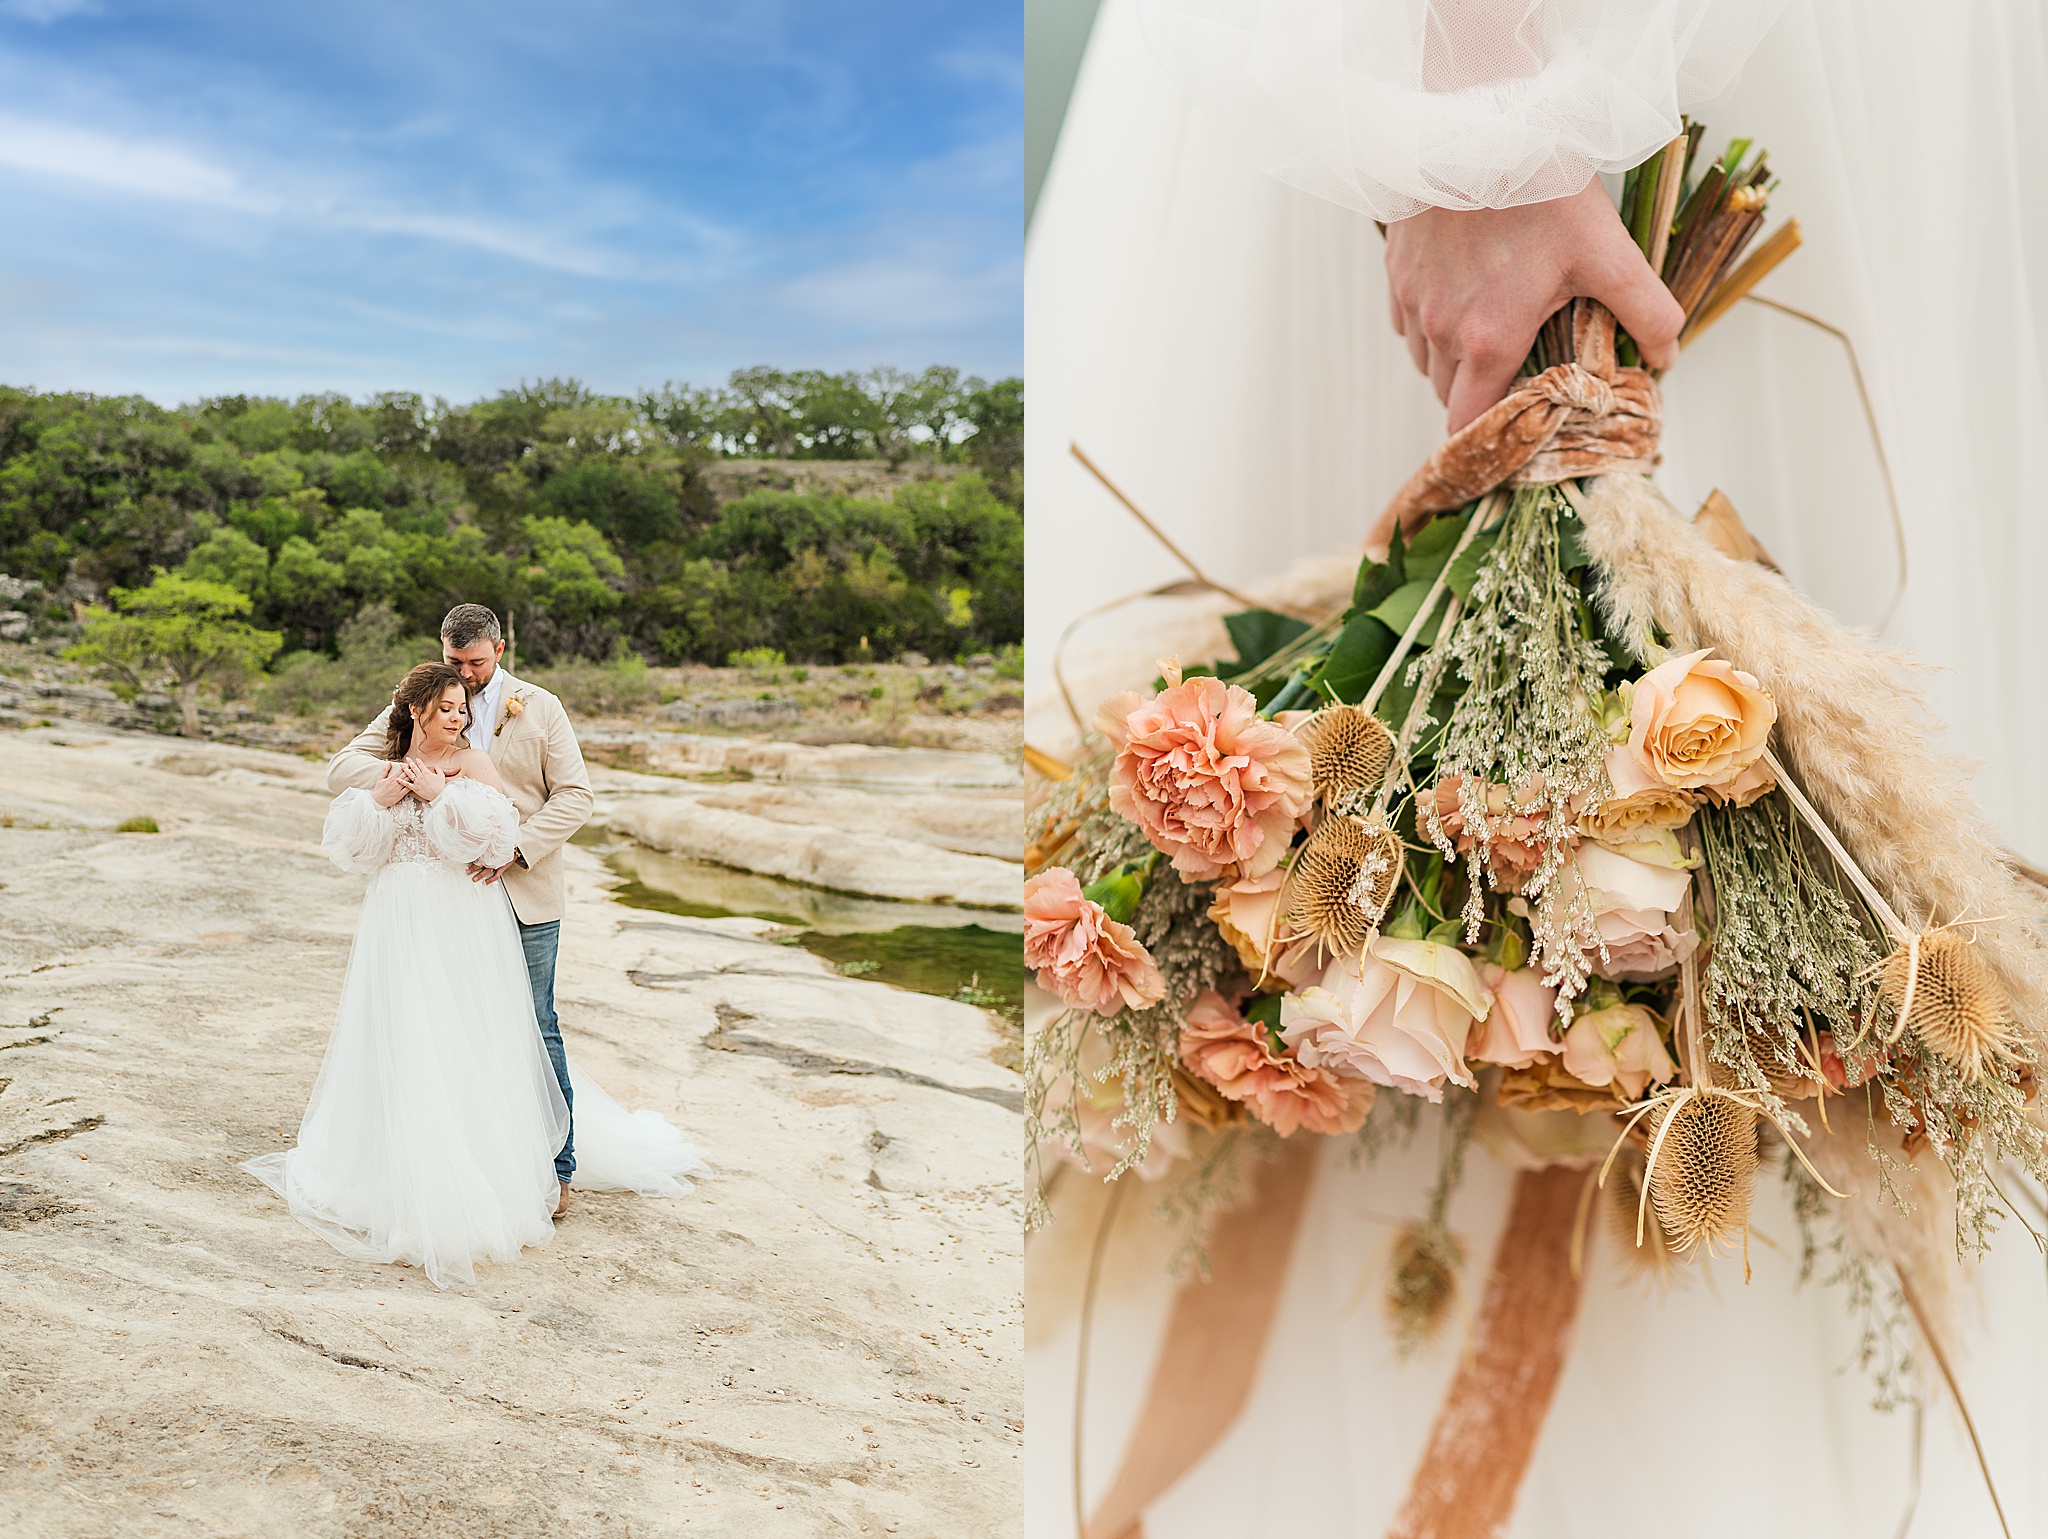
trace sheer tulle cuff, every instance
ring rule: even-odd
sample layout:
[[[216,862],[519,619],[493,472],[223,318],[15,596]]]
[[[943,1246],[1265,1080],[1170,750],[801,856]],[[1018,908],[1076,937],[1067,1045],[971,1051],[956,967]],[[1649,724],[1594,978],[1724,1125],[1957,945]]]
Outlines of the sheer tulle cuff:
[[[1650,0],[1637,4],[1558,0],[1536,5],[1452,6],[1437,0],[1142,0],[1147,39],[1170,71],[1204,103],[1230,113],[1244,143],[1273,176],[1315,194],[1391,222],[1430,207],[1466,209],[1530,204],[1576,194],[1598,173],[1626,170],[1677,135],[1683,109],[1724,89],[1775,16],[1782,0]]]
[[[490,787],[465,779],[452,780],[426,809],[422,831],[437,852],[446,858],[466,865],[476,863],[498,868],[512,860],[519,829],[518,811],[506,796]]]
[[[391,810],[377,806],[369,790],[354,788],[342,792],[332,803],[323,828],[322,850],[339,869],[350,873],[374,870],[389,861],[396,825]]]

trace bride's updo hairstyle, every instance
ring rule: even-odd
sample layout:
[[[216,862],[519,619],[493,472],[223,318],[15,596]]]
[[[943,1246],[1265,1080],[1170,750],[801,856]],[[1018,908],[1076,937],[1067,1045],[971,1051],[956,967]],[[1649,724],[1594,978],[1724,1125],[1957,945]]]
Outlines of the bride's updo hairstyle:
[[[418,714],[432,709],[450,685],[466,688],[460,669],[442,662],[424,662],[413,668],[394,690],[387,726],[385,757],[393,761],[403,760],[409,751]]]

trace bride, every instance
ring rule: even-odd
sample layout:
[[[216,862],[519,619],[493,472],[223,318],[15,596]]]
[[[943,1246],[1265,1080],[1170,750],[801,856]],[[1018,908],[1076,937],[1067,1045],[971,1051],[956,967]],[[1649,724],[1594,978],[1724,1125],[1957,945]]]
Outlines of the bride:
[[[438,1287],[473,1281],[476,1260],[511,1260],[524,1247],[550,1241],[558,1192],[553,1160],[568,1134],[569,1112],[540,1038],[514,916],[501,886],[472,883],[465,870],[473,861],[499,867],[511,858],[519,818],[487,753],[463,746],[469,706],[460,671],[444,663],[422,663],[394,691],[384,771],[375,788],[345,790],[329,810],[321,846],[341,869],[371,874],[335,1023],[294,1148],[243,1165],[287,1200],[294,1216],[352,1259],[418,1264]],[[629,1113],[571,1069],[583,1185],[680,1197],[707,1168],[677,1130],[652,1111]]]

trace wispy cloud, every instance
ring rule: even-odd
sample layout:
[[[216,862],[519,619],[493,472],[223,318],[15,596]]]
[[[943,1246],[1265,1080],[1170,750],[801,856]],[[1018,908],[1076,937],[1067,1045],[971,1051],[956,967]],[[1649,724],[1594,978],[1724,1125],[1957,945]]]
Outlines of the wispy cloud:
[[[265,205],[250,196],[231,171],[173,143],[115,136],[63,124],[0,114],[0,164],[77,188],[258,212]]]
[[[985,374],[1020,363],[1018,28],[1000,9],[908,0],[857,17],[829,0],[767,0],[739,9],[706,0],[606,9],[599,25],[543,0],[454,0],[426,10],[400,0],[358,0],[346,11],[195,0],[139,18],[67,0],[0,0],[0,266],[15,323],[0,340],[0,379],[183,396],[216,390],[410,386],[457,396],[544,374],[574,372],[605,389],[712,376],[743,364],[955,363]]]
[[[0,0],[0,16],[39,25],[45,25],[75,17],[100,15],[103,9],[98,0]]]

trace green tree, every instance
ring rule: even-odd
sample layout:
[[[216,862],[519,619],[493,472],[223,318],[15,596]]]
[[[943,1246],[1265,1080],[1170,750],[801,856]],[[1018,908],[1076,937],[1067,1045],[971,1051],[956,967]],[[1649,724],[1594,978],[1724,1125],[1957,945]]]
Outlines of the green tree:
[[[218,686],[236,676],[261,670],[280,647],[282,638],[277,632],[258,630],[241,619],[252,609],[248,596],[224,584],[161,571],[147,588],[112,590],[118,613],[96,610],[88,620],[82,641],[66,651],[68,657],[98,666],[113,678],[117,691],[129,696],[168,675],[181,712],[181,732],[189,738],[202,735],[197,699],[202,684]]]
[[[203,543],[194,548],[179,570],[186,577],[227,585],[253,600],[263,595],[270,563],[270,552],[236,527],[219,528]]]
[[[1011,377],[967,394],[963,404],[963,416],[972,428],[962,444],[969,463],[980,472],[996,495],[1013,507],[1021,507],[1024,421],[1023,380]]]

